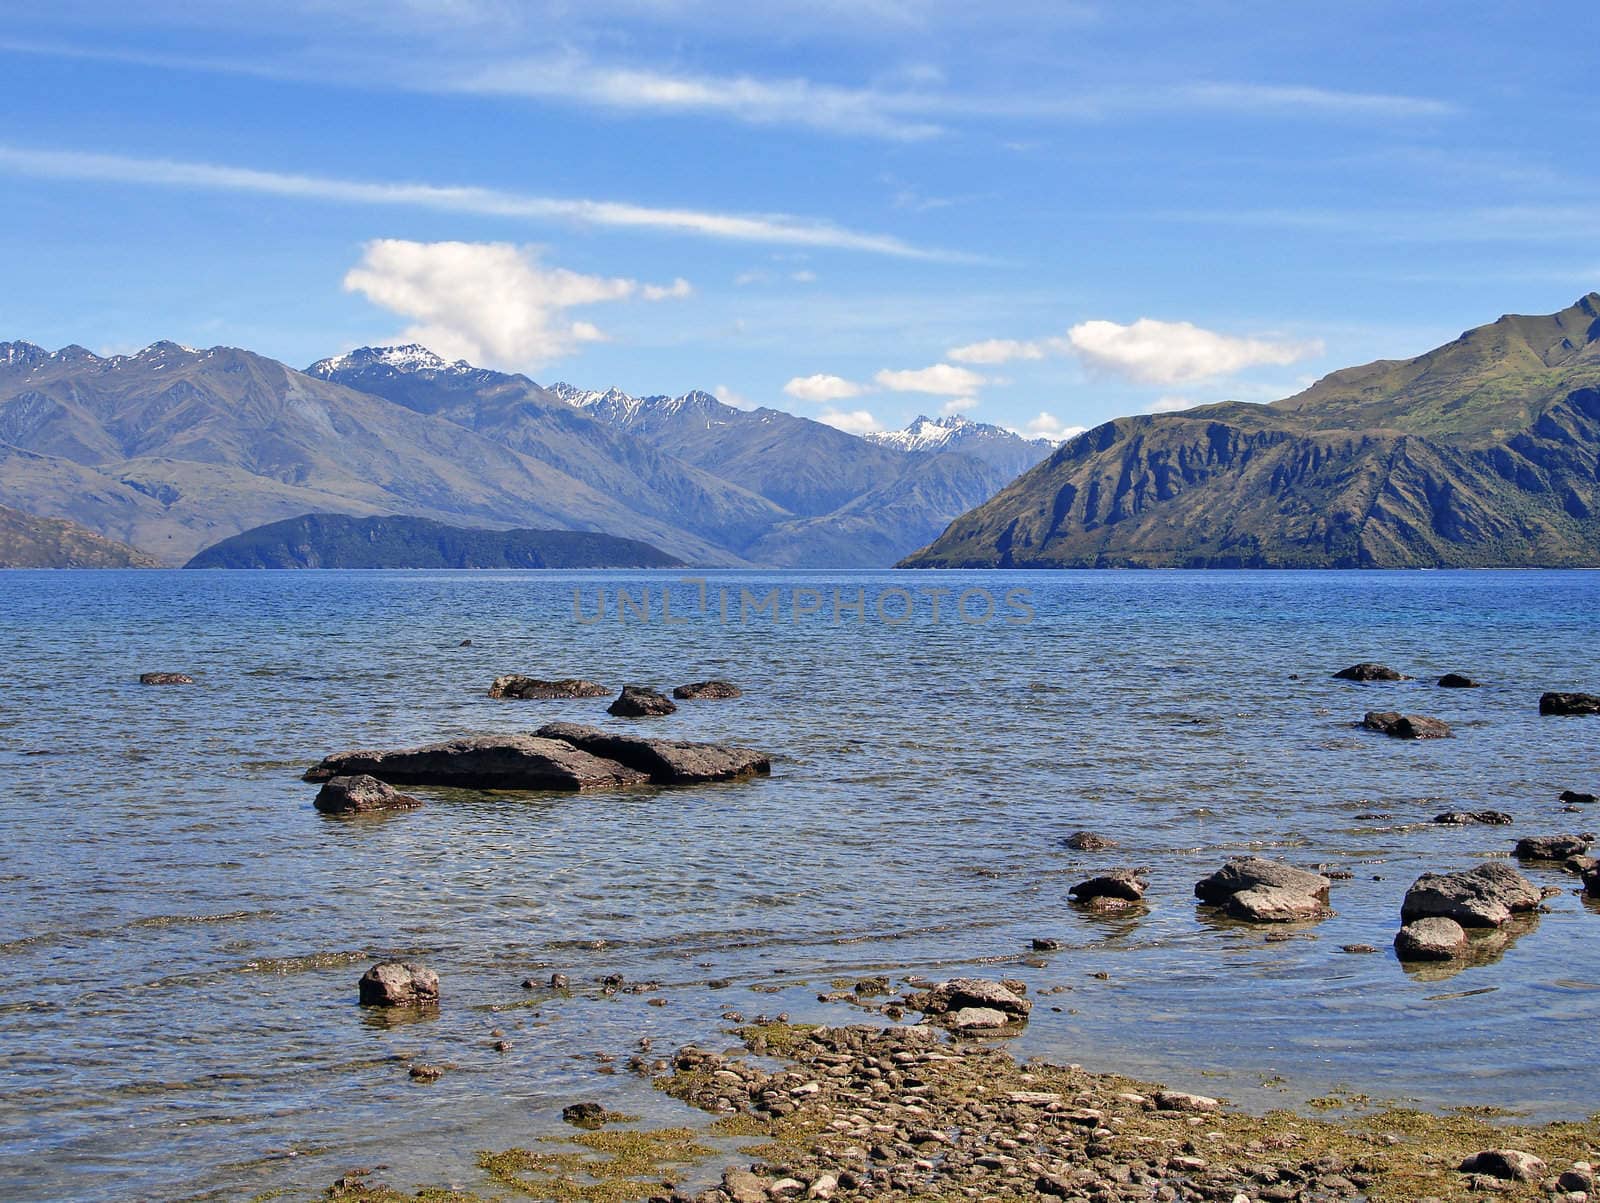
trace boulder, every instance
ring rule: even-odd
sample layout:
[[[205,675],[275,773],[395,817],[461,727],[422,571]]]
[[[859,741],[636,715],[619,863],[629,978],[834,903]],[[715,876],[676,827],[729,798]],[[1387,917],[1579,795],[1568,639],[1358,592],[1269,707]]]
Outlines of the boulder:
[[[364,813],[379,811],[416,808],[422,805],[419,799],[399,793],[383,781],[368,775],[336,776],[323,784],[314,802],[315,809],[330,814]]]
[[[677,708],[671,700],[656,690],[640,686],[624,686],[621,692],[608,708],[608,713],[620,717],[639,717],[662,716],[674,713]]]
[[[433,786],[470,789],[582,791],[648,783],[649,775],[613,760],[603,759],[563,741],[531,736],[480,736],[393,751],[353,751],[329,756],[306,773],[305,780],[322,783],[338,776],[369,775],[391,784]]]
[[[409,962],[387,961],[376,964],[363,975],[359,983],[359,998],[362,1006],[426,1006],[438,1004],[440,995],[438,975],[428,967]]]
[[[1547,1167],[1544,1161],[1529,1153],[1507,1149],[1494,1149],[1477,1153],[1465,1159],[1458,1168],[1461,1173],[1484,1175],[1502,1180],[1526,1182],[1536,1181],[1544,1176]]]
[[[743,694],[738,686],[730,682],[722,680],[709,680],[675,687],[672,692],[673,698],[681,700],[724,700],[740,698]]]
[[[1600,801],[1595,794],[1566,790],[1559,797],[1560,802],[1570,805],[1593,805]]]
[[[1402,927],[1393,940],[1397,955],[1401,961],[1446,961],[1466,953],[1468,940],[1465,929],[1453,919],[1437,916],[1417,920]]]
[[[190,685],[195,684],[193,678],[187,674],[168,672],[148,672],[140,675],[139,684],[149,686],[178,685]]]
[[[1260,886],[1238,892],[1229,899],[1224,908],[1229,917],[1257,923],[1282,923],[1311,921],[1326,917],[1330,912],[1326,901],[1318,896],[1287,889]]]
[[[1005,1028],[1019,1022],[1017,1018],[998,1009],[986,1007],[963,1007],[944,1016],[943,1021],[949,1027],[959,1032],[987,1031]]]
[[[1371,662],[1361,662],[1334,673],[1334,678],[1344,680],[1359,682],[1395,682],[1413,679],[1385,665]]]
[[[1066,846],[1072,849],[1082,851],[1095,851],[1111,849],[1119,846],[1116,840],[1092,832],[1080,831],[1070,836],[1065,840]]]
[[[646,775],[656,784],[681,784],[732,779],[771,773],[770,756],[756,750],[734,746],[651,739],[614,734],[580,724],[554,723],[540,727],[536,737],[559,741],[599,758],[615,762]]]
[[[1445,874],[1422,874],[1407,892],[1402,907],[1402,924],[1409,924],[1419,919],[1437,916],[1452,919],[1466,928],[1500,927],[1515,913],[1535,910],[1541,902],[1541,892],[1509,865],[1491,860],[1468,870]]]
[[[606,697],[612,692],[606,687],[591,681],[573,678],[547,680],[520,675],[506,675],[495,678],[488,691],[489,698],[515,700],[576,699]]]
[[[1562,866],[1563,871],[1573,874],[1581,878],[1591,870],[1600,867],[1600,858],[1588,855],[1575,855],[1565,859]]]
[[[1593,715],[1600,714],[1600,696],[1586,693],[1570,692],[1547,692],[1540,698],[1540,715],[1552,716]]]
[[[1515,844],[1514,854],[1518,860],[1550,861],[1563,861],[1570,857],[1585,855],[1591,842],[1577,835],[1563,834],[1559,835],[1525,837]]]
[[[1584,892],[1591,898],[1600,898],[1600,869],[1589,869],[1583,875]]]
[[[1328,904],[1330,883],[1327,877],[1280,862],[1256,857],[1232,859],[1219,870],[1196,884],[1195,895],[1206,905],[1222,907],[1230,917],[1253,922],[1292,922],[1323,918],[1331,914]]]
[[[1000,983],[975,978],[959,978],[947,981],[923,992],[910,995],[905,999],[908,1006],[926,1015],[939,1016],[958,1012],[964,1009],[987,1009],[1000,1012],[1016,1020],[1025,1020],[1032,1007],[1032,1002]]]
[[[1160,1090],[1154,1096],[1154,1103],[1157,1110],[1183,1112],[1201,1112],[1218,1110],[1220,1103],[1216,1098],[1178,1091]]]
[[[1453,733],[1449,725],[1442,720],[1420,715],[1405,715],[1398,712],[1367,712],[1361,726],[1393,738],[1415,740],[1450,738]]]
[[[1456,689],[1462,689],[1479,688],[1482,684],[1463,674],[1451,672],[1447,673],[1438,680],[1437,686],[1441,688]]]
[[[561,1117],[564,1122],[580,1127],[592,1129],[601,1127],[606,1122],[607,1114],[604,1107],[600,1104],[592,1102],[580,1102],[566,1106],[563,1110]]]
[[[1446,812],[1436,816],[1431,821],[1436,824],[1447,825],[1465,825],[1471,823],[1490,825],[1509,825],[1514,821],[1512,816],[1508,813],[1490,810],[1469,812]]]
[[[1103,898],[1133,902],[1141,901],[1147,888],[1147,881],[1139,871],[1131,868],[1116,868],[1105,874],[1091,878],[1070,888],[1068,894],[1080,903],[1088,903],[1093,900]]]

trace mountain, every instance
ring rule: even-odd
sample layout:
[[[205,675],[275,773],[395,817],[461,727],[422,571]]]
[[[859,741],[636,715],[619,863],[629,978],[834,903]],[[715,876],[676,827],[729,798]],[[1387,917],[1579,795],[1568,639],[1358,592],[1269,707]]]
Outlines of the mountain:
[[[1600,565],[1600,294],[1591,293],[1564,311],[1548,316],[1506,316],[1414,359],[1379,362],[1335,372],[1293,397],[1265,406],[1226,403],[1173,414],[1120,419],[1080,435],[905,561],[907,567],[1517,567]]]
[[[437,415],[423,413],[235,348],[194,349],[158,342],[135,355],[102,357],[75,346],[51,353],[28,343],[0,343],[0,503],[38,514],[74,520],[98,533],[139,547],[167,563],[184,563],[202,547],[265,523],[314,512],[407,514],[461,524],[594,530],[640,538],[687,560],[711,564],[740,562],[721,547],[672,522],[632,510],[626,502],[552,465]]]
[[[136,568],[155,567],[155,560],[135,548],[103,538],[75,523],[59,519],[42,518],[0,505],[0,569],[29,568]]]
[[[310,514],[236,534],[200,552],[184,567],[232,569],[487,569],[662,568],[683,566],[683,562],[645,543],[591,532],[552,530],[505,530],[465,529],[408,516],[358,517],[339,514]]]
[[[919,416],[901,431],[871,432],[863,436],[867,440],[913,454],[958,451],[986,462],[1013,478],[1028,470],[1051,453],[1057,444],[1046,438],[1028,439],[996,425],[974,421],[958,414],[937,418]]]

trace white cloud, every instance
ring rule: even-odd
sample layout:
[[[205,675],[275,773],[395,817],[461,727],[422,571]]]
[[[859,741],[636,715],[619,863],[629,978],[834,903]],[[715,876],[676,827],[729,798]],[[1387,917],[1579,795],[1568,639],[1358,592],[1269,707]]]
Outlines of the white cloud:
[[[1174,395],[1167,395],[1160,398],[1146,408],[1146,412],[1153,414],[1158,414],[1179,412],[1194,408],[1202,403],[1186,397]]]
[[[1099,319],[1073,326],[1067,335],[1073,349],[1089,368],[1146,384],[1176,385],[1210,378],[1261,365],[1286,365],[1322,350],[1320,342],[1295,343],[1228,336],[1206,330],[1187,322],[1167,322],[1143,318],[1127,326]]]
[[[853,434],[860,434],[882,430],[882,425],[872,413],[864,410],[844,411],[828,408],[817,419],[824,423]]]
[[[1024,341],[1009,339],[990,339],[948,349],[946,357],[959,363],[988,364],[1001,364],[1017,360],[1042,360],[1049,351],[1059,350],[1063,340]]]
[[[567,318],[566,309],[640,297],[651,300],[687,295],[688,285],[682,279],[667,287],[642,286],[635,280],[584,275],[540,264],[536,250],[502,243],[420,242],[376,239],[365,246],[361,261],[346,275],[343,287],[413,321],[399,338],[425,345],[446,358],[527,371],[568,354],[582,344],[606,338],[593,323]]]
[[[693,293],[693,288],[687,280],[679,277],[670,285],[665,286],[653,285],[643,285],[640,290],[641,297],[648,301],[658,301],[668,299],[680,299],[690,297]]]
[[[741,410],[752,410],[759,408],[757,404],[725,384],[719,384],[712,391],[713,396],[725,404]]]
[[[532,221],[565,221],[587,226],[649,230],[731,241],[847,250],[908,259],[961,262],[969,257],[917,248],[896,237],[855,231],[828,223],[784,214],[749,215],[644,206],[623,202],[543,197],[475,187],[410,183],[379,183],[195,162],[60,150],[34,150],[0,145],[0,172],[37,178],[68,179],[257,194],[349,204],[408,207]]]
[[[1085,432],[1086,427],[1066,425],[1054,415],[1046,411],[1041,411],[1037,416],[1027,421],[1021,429],[1012,428],[1014,432],[1031,438],[1045,438],[1055,442],[1063,442]]]
[[[826,403],[860,396],[865,390],[864,386],[835,375],[815,374],[810,376],[792,378],[782,389],[786,395],[804,401],[816,403]]]
[[[966,396],[972,394],[986,382],[984,377],[970,370],[942,363],[922,369],[894,371],[886,370],[876,373],[874,380],[882,388],[897,392],[914,392],[942,396]]]
[[[792,281],[805,284],[814,283],[818,278],[815,272],[808,269],[803,269],[791,273],[790,278]]]
[[[970,397],[958,397],[945,402],[940,408],[941,414],[947,416],[970,411],[976,408],[979,403],[977,399]]]

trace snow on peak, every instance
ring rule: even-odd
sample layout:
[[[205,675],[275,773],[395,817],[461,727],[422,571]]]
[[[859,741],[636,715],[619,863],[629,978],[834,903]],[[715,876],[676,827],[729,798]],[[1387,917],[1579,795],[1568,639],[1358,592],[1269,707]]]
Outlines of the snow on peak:
[[[957,414],[936,418],[920,415],[901,431],[868,432],[864,437],[874,442],[909,452],[939,450],[970,437],[982,437],[994,428],[975,422]]]
[[[468,372],[476,370],[464,360],[448,361],[422,345],[414,343],[380,347],[363,347],[342,355],[321,360],[308,368],[308,374],[329,378],[340,372],[356,372],[373,367],[386,367],[397,372]]]

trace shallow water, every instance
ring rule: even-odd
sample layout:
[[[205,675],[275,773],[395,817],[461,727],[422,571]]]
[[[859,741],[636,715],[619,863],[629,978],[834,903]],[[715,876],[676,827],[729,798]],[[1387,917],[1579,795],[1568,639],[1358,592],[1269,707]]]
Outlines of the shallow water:
[[[1599,575],[1582,573],[989,573],[713,574],[704,615],[675,577],[626,573],[0,573],[0,878],[0,1198],[31,1199],[236,1198],[277,1187],[319,1189],[353,1166],[385,1162],[391,1184],[474,1183],[473,1150],[523,1144],[559,1127],[559,1108],[580,1096],[663,1121],[684,1113],[625,1072],[598,1076],[596,1054],[717,1039],[725,1009],[846,1023],[859,1013],[815,998],[836,978],[973,969],[1027,980],[1039,1003],[1016,1051],[1156,1077],[1257,1106],[1292,1104],[1334,1088],[1431,1103],[1496,1103],[1550,1118],[1594,1109],[1587,1049],[1600,1011],[1600,913],[1554,868],[1528,874],[1565,891],[1497,960],[1445,977],[1407,972],[1388,950],[1404,889],[1420,871],[1467,867],[1531,834],[1595,829],[1600,815],[1563,813],[1562,789],[1595,790],[1597,720],[1539,718],[1543,689],[1600,688]],[[576,720],[628,728],[596,702],[491,702],[487,682],[507,671],[663,685],[725,675],[746,687],[742,701],[693,703],[631,730],[757,745],[779,753],[772,778],[728,786],[578,795],[423,795],[424,810],[349,821],[317,815],[299,773],[327,752]],[[1353,872],[1334,886],[1335,917],[1282,941],[1196,912],[1193,881],[1242,850]],[[418,957],[440,971],[446,1000],[435,1018],[393,1023],[355,1007],[355,979],[373,959]],[[1067,906],[1066,888],[1092,871],[1122,863],[1151,867],[1150,911],[1135,920],[1093,918]],[[1407,745],[1352,728],[1372,708],[1434,713],[1455,725],[1455,740]],[[1026,589],[1030,623],[1002,603],[988,623],[930,614],[933,589]],[[1357,659],[1382,659],[1419,680],[1362,687],[1328,677]],[[1509,810],[1515,827],[1432,827],[1442,809]],[[778,587],[787,621],[738,612],[738,593]],[[653,591],[651,622],[615,619],[616,588]],[[873,602],[895,587],[914,591],[911,622],[880,622]],[[1073,853],[1062,840],[1084,827],[1122,840],[1111,853]],[[612,971],[661,988],[605,998],[594,982]],[[1450,669],[1488,681],[1479,691],[1437,691],[1430,682]],[[191,671],[195,687],[139,687],[147,670]],[[570,997],[519,986],[559,968],[573,979]],[[410,1059],[451,1065],[439,1083],[412,1083]],[[794,591],[815,588],[823,610],[793,620]],[[1029,953],[1033,936],[1062,939],[1062,952]],[[867,609],[831,614],[832,589]],[[661,622],[662,585],[685,622]]]

